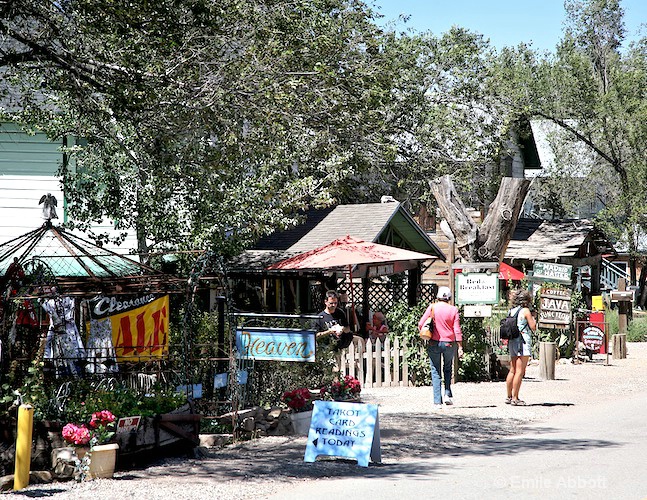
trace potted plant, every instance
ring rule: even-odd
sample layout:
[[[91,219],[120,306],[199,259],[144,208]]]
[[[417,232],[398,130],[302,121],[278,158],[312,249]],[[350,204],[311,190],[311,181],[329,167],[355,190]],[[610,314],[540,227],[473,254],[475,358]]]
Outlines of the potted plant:
[[[337,401],[360,402],[361,385],[358,379],[347,374],[344,378],[336,380],[321,389],[321,394],[322,398],[330,399]]]
[[[87,424],[68,423],[63,427],[62,436],[66,442],[76,447],[77,472],[75,476],[80,481],[89,478],[108,478],[113,476],[116,462],[116,452],[119,447],[116,443],[110,443],[114,435],[115,417],[108,409],[93,413]]]
[[[312,414],[312,398],[309,388],[301,387],[291,391],[287,391],[283,394],[282,399],[291,410],[290,416],[295,434],[300,435],[307,435],[309,431]]]

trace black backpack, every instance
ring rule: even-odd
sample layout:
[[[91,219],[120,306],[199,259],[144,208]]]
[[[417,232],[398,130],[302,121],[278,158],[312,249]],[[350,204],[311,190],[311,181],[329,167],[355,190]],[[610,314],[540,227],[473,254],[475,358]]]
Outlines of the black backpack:
[[[519,337],[521,333],[518,327],[517,322],[517,317],[522,308],[520,306],[514,316],[510,316],[510,311],[508,312],[508,316],[502,319],[500,323],[500,338],[509,340],[514,339]]]

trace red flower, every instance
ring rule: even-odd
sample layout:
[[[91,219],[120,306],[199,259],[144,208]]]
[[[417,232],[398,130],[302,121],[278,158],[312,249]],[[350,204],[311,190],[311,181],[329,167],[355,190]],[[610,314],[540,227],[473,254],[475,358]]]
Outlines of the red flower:
[[[309,389],[305,388],[299,388],[292,391],[287,391],[283,394],[282,399],[290,408],[297,412],[306,408],[310,406],[311,395]]]

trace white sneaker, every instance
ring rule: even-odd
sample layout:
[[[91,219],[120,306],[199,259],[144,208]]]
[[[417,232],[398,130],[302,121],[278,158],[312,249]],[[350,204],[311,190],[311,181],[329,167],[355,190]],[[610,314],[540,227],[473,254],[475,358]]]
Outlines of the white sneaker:
[[[448,396],[445,396],[444,401],[445,404],[448,405],[453,405],[452,397]]]

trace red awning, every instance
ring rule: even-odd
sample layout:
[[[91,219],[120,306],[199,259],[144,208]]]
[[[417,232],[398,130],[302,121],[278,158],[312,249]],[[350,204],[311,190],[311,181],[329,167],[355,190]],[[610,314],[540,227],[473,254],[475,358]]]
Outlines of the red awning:
[[[499,266],[499,274],[498,276],[500,280],[505,280],[520,281],[525,278],[525,274],[522,272],[505,263],[501,263]],[[449,271],[442,271],[436,275],[447,275]],[[462,270],[460,269],[454,269],[454,274],[459,274]]]

